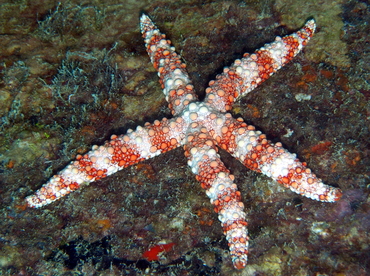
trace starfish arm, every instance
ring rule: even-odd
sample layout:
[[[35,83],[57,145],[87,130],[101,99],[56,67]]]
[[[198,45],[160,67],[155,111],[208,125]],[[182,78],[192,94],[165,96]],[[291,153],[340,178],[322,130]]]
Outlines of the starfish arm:
[[[206,90],[206,97],[205,101],[221,112],[224,112],[231,109],[234,102],[240,97],[252,91],[260,84],[269,78],[270,76],[295,57],[307,43],[314,33],[316,26],[314,20],[309,20],[302,29],[297,32],[283,38],[279,37],[272,43],[266,45],[250,55],[246,53],[241,60],[237,60],[229,68],[225,68],[223,73],[217,76],[215,80],[210,82],[209,86]]]
[[[166,39],[165,35],[161,33],[147,15],[143,14],[140,20],[141,31],[145,42],[146,48],[154,67],[158,72],[163,91],[173,115],[179,114],[188,104],[197,100],[197,95],[196,95],[186,70],[186,65],[181,61],[181,57],[175,52],[175,48],[171,45],[171,41]]]
[[[164,119],[161,121],[156,121],[152,124],[146,123],[144,127],[139,126],[135,131],[129,130],[126,135],[117,136],[112,134],[111,140],[107,141],[101,146],[93,146],[91,151],[82,156],[80,155],[58,174],[54,176],[33,195],[27,197],[26,201],[29,207],[38,208],[53,202],[85,185],[115,173],[123,168],[158,155],[180,146],[185,137],[186,123],[182,118],[174,118],[170,120]]]
[[[258,131],[257,132],[253,126],[245,124],[242,119],[235,120],[230,116],[223,124],[222,130],[215,134],[215,138],[221,148],[225,149],[233,156],[239,160],[247,167],[258,172],[261,172],[282,184],[297,193],[312,199],[325,202],[333,202],[339,200],[342,194],[341,190],[327,185],[306,167],[306,163],[299,161],[295,154],[290,153],[282,147],[281,143],[274,144],[267,140],[265,135]]]
[[[187,141],[184,146],[185,154],[188,159],[188,163],[200,184],[205,191],[214,207],[215,212],[218,213],[218,217],[221,222],[229,247],[232,261],[235,268],[240,269],[246,266],[247,260],[249,240],[247,228],[247,223],[245,217],[244,206],[242,202],[240,193],[237,189],[237,185],[233,183],[234,177],[225,166],[220,159],[214,141],[205,128],[198,128],[196,124],[189,134],[188,132]]]

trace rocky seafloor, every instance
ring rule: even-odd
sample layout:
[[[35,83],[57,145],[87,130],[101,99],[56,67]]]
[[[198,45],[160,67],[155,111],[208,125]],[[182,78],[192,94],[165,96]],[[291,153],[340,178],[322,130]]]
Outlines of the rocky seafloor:
[[[274,1],[65,1],[21,1],[0,4],[0,211],[2,216],[0,231],[0,274],[9,275],[370,275],[369,231],[370,227],[369,177],[370,171],[369,121],[370,117],[369,52],[370,14],[368,2],[362,1]],[[188,167],[182,149],[177,149],[114,174],[41,209],[27,209],[23,199],[32,193],[79,154],[86,152],[95,144],[101,144],[113,134],[123,134],[129,129],[170,115],[155,72],[146,53],[139,29],[139,16],[144,10],[170,39],[185,62],[194,85],[201,98],[209,81],[245,52],[251,52],[280,36],[296,31],[311,17],[317,21],[317,32],[302,53],[254,91],[235,104],[232,113],[261,130],[274,142],[281,141],[288,150],[295,153],[327,184],[339,187],[344,191],[343,198],[335,203],[323,203],[304,198],[287,190],[267,177],[248,170],[225,152],[220,152],[224,162],[234,175],[246,207],[251,242],[248,266],[240,272],[233,268],[220,224],[207,197]],[[151,248],[159,253],[147,259]],[[158,249],[158,244],[168,244],[167,250]]]

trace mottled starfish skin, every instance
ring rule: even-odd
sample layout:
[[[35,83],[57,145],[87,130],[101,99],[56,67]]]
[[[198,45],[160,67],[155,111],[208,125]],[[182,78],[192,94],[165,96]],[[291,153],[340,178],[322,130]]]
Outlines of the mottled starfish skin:
[[[58,174],[54,176],[33,195],[26,198],[28,205],[37,208],[48,204],[89,183],[110,175],[123,168],[153,157],[183,145],[190,167],[211,201],[222,225],[223,230],[229,245],[231,258],[235,268],[240,269],[246,267],[248,251],[248,240],[246,216],[240,194],[235,183],[233,183],[234,177],[222,162],[217,152],[219,147],[227,151],[250,169],[263,173],[299,194],[319,201],[330,202],[338,200],[341,196],[341,190],[326,185],[301,162],[292,154],[282,148],[280,143],[272,144],[261,131],[256,131],[254,127],[245,123],[241,118],[235,119],[227,112],[237,99],[251,91],[294,57],[308,41],[315,31],[315,22],[311,20],[299,31],[283,38],[277,37],[273,43],[266,45],[251,55],[245,54],[241,60],[237,60],[213,81],[209,83],[204,102],[199,102],[183,63],[172,45],[145,14],[141,16],[141,28],[149,56],[159,75],[164,94],[174,117],[137,127],[135,131],[129,130],[126,135],[114,136],[102,146],[93,146],[92,150],[83,156],[79,156]]]

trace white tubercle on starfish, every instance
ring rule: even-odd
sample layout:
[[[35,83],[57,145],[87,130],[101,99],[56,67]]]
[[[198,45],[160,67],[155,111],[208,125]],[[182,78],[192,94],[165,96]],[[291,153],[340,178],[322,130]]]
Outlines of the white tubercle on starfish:
[[[159,75],[164,94],[174,117],[169,120],[156,121],[152,124],[147,123],[142,127],[138,126],[135,131],[129,130],[126,135],[114,136],[102,146],[94,146],[92,150],[71,163],[57,175],[53,177],[34,194],[26,198],[28,206],[38,208],[56,200],[84,185],[110,175],[125,167],[132,165],[180,146],[184,147],[189,166],[209,198],[220,220],[229,245],[231,258],[235,268],[240,269],[246,266],[248,253],[248,237],[246,217],[240,193],[233,182],[234,178],[222,162],[217,152],[218,147],[227,151],[250,169],[263,173],[299,194],[316,200],[330,202],[338,200],[341,196],[341,190],[324,184],[318,177],[292,154],[282,148],[280,143],[273,144],[260,132],[240,119],[234,119],[231,114],[225,112],[231,109],[235,100],[251,91],[294,57],[310,39],[315,29],[315,22],[311,20],[298,32],[282,38],[278,37],[273,43],[266,45],[251,55],[247,54],[240,60],[236,60],[230,68],[226,68],[206,90],[205,102],[199,102],[195,93],[184,64],[164,35],[156,27],[147,15],[141,15],[141,29],[149,56]]]

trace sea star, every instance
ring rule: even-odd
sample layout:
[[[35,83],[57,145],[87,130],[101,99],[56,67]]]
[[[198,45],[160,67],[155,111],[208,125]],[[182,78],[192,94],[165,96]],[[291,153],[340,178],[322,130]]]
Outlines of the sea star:
[[[110,175],[123,168],[153,157],[183,145],[188,164],[213,204],[228,242],[232,261],[235,268],[240,269],[246,267],[249,241],[243,203],[241,201],[241,195],[233,181],[234,177],[222,162],[217,152],[218,147],[224,149],[248,168],[265,174],[297,193],[316,200],[330,202],[338,200],[341,196],[341,190],[324,184],[320,179],[307,168],[305,162],[300,162],[295,155],[282,148],[281,143],[272,144],[266,136],[252,126],[247,124],[240,118],[234,119],[230,113],[226,113],[237,99],[251,91],[289,61],[293,59],[313,35],[316,26],[314,20],[309,20],[301,30],[283,38],[277,37],[273,43],[267,44],[253,54],[245,54],[243,58],[236,60],[232,66],[226,69],[211,82],[206,90],[206,96],[203,102],[198,101],[184,64],[169,40],[161,33],[147,15],[143,14],[141,18],[141,29],[149,56],[159,75],[164,94],[174,117],[170,119],[165,118],[152,124],[146,123],[144,127],[138,126],[135,131],[129,130],[126,135],[114,136],[102,146],[93,146],[92,150],[84,155],[80,155],[58,174],[54,176],[34,194],[26,198],[28,206],[37,208],[48,204],[89,183]]]

